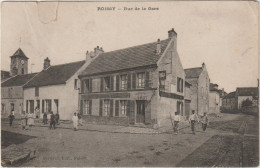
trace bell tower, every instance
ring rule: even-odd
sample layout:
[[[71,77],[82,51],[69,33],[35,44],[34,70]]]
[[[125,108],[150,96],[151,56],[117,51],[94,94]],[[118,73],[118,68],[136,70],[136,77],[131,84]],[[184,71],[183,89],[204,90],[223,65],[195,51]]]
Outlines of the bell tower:
[[[21,49],[20,47],[11,57],[10,55],[11,59],[10,70],[10,74],[11,76],[24,74],[28,74],[28,59],[29,59],[24,53]]]

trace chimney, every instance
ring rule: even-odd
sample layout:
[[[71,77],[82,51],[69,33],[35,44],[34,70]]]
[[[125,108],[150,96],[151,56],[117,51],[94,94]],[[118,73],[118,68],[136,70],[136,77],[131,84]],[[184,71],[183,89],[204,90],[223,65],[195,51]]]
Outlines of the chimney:
[[[206,66],[204,62],[202,64],[202,68],[203,70]]]
[[[44,60],[44,70],[48,68],[50,65],[50,61],[48,57],[45,59]]]
[[[174,29],[173,27],[172,29],[168,31],[168,38],[172,38],[177,36],[177,34]]]
[[[161,44],[160,39],[157,40],[156,51],[156,55],[157,55],[161,54]]]

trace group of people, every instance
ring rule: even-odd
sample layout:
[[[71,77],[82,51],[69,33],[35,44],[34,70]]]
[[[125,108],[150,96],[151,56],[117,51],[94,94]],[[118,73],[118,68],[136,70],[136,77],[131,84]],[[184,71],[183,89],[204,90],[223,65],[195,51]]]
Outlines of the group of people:
[[[49,128],[51,129],[55,129],[56,127],[55,126],[59,124],[60,116],[59,118],[59,113],[56,113],[54,116],[54,114],[51,110],[50,115],[50,124]],[[46,111],[43,115],[43,123],[44,125],[48,124],[48,117]]]
[[[27,113],[29,112],[25,113],[25,111],[22,111],[21,117],[21,121],[22,129],[25,130],[26,128],[26,126],[32,127],[34,124],[34,114],[32,113]]]
[[[189,122],[191,126],[191,130],[194,135],[195,133],[195,128],[196,122],[199,123],[200,121],[202,128],[202,129],[205,133],[208,124],[209,122],[208,117],[206,112],[204,112],[202,116],[201,115],[200,120],[197,114],[195,114],[195,110],[192,110],[192,114],[189,117]],[[181,121],[181,117],[179,113],[177,112],[175,112],[174,121],[174,133],[177,134],[178,134],[178,132],[179,122]]]

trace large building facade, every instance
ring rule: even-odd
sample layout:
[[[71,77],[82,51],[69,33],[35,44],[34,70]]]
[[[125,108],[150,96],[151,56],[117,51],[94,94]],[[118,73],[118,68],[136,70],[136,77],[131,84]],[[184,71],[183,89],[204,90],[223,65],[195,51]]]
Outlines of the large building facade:
[[[191,85],[190,89],[191,95],[191,110],[195,110],[196,113],[201,114],[204,112],[209,112],[209,86],[210,80],[206,67],[206,66],[203,62],[202,67],[201,67],[186,69],[185,70],[186,77],[186,81],[190,83]]]
[[[81,83],[81,87],[79,96],[80,100],[79,107],[80,111],[83,115],[85,120],[92,122],[120,124],[120,125],[137,124],[147,124],[153,126],[161,126],[170,124],[170,120],[169,115],[174,116],[174,112],[178,112],[184,116],[184,88],[185,74],[177,52],[177,34],[173,29],[168,32],[168,39],[146,44],[109,52],[101,53],[79,76]]]

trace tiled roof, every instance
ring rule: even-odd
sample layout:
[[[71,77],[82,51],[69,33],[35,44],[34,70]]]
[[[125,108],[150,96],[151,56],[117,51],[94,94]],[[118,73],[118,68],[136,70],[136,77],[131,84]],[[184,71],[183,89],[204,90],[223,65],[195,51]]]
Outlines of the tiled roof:
[[[231,92],[225,96],[224,99],[231,98],[235,98],[235,92]]]
[[[246,87],[244,88],[237,88],[238,97],[239,96],[258,96],[258,88],[256,87]]]
[[[44,86],[61,84],[65,84],[68,79],[76,73],[79,69],[79,68],[83,66],[85,62],[85,59],[84,61],[80,61],[66,64],[51,66],[45,70],[42,71],[34,78],[24,86],[25,88],[34,87]]]
[[[4,82],[2,84],[1,82],[1,87],[5,87],[18,86],[23,86],[25,84],[34,77],[37,73],[30,73],[32,74],[17,75],[13,77],[12,77]]]
[[[21,57],[25,57],[23,58],[30,59],[27,57],[26,56],[22,50],[21,49],[20,47],[11,57],[20,56]]]
[[[129,69],[139,67],[154,65],[156,65],[157,61],[160,59],[161,55],[157,55],[155,51],[156,51],[156,48],[157,42],[152,42],[154,43],[150,43],[136,46],[128,48],[103,53],[98,56],[80,75],[81,76],[90,75],[108,72],[113,72],[115,71]],[[161,42],[161,53],[163,53],[171,39],[170,37],[169,39],[163,40]]]
[[[198,78],[202,71],[202,67],[198,67],[196,68],[192,68],[186,69],[184,70],[186,75],[186,78]]]

